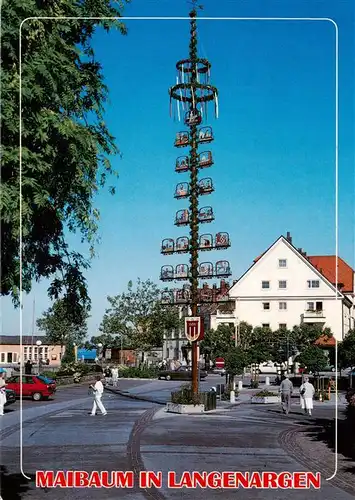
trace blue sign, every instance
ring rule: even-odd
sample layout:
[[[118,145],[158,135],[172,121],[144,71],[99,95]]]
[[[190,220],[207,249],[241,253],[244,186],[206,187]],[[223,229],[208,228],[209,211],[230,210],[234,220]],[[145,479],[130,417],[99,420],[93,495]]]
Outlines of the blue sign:
[[[97,352],[96,349],[89,350],[85,349],[78,349],[77,353],[77,357],[78,361],[83,360],[92,360],[94,361],[97,356]]]

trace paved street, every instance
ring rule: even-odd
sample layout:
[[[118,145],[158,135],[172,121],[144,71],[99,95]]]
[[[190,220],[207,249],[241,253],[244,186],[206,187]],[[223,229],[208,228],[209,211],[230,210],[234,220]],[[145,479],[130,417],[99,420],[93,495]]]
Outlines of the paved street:
[[[177,490],[167,489],[166,485],[160,490],[118,489],[35,489],[33,483],[20,476],[19,441],[20,437],[18,401],[1,420],[2,437],[2,500],[32,499],[65,500],[86,499],[122,499],[140,500],[147,498],[159,500],[193,499],[235,498],[237,494],[242,499],[295,499],[354,500],[353,475],[344,473],[335,481],[331,483],[324,480],[331,475],[334,455],[323,443],[313,442],[305,431],[305,424],[312,424],[312,419],[301,415],[298,404],[294,405],[291,415],[284,416],[277,405],[264,406],[244,404],[230,408],[225,407],[204,415],[194,416],[166,414],[164,406],[107,393],[103,399],[109,415],[92,417],[88,415],[92,401],[87,392],[87,386],[60,388],[53,401],[36,403],[31,401],[25,403],[23,409],[23,471],[31,477],[37,470],[84,470],[90,472],[96,470],[134,470],[137,475],[142,470],[163,471],[165,477],[168,470],[174,470],[179,474],[185,470],[212,471],[305,471],[322,472],[322,491],[262,490]],[[180,382],[121,380],[121,388],[136,394],[159,396],[163,401],[167,392],[179,386]],[[319,405],[315,410],[316,417],[331,417],[334,409]]]

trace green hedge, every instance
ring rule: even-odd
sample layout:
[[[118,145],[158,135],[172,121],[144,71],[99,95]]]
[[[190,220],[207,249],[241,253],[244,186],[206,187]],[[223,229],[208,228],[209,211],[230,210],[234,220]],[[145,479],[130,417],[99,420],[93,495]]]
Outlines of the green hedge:
[[[157,368],[147,367],[141,367],[143,368],[135,367],[126,367],[128,368],[123,368],[119,369],[119,376],[123,378],[140,378],[144,379],[151,378],[156,378],[159,370]]]

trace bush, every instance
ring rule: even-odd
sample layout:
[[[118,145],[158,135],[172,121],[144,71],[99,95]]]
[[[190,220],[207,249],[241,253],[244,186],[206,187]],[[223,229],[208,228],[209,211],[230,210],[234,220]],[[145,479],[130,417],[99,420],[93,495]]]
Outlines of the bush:
[[[158,369],[151,367],[144,367],[140,368],[136,367],[123,367],[125,368],[120,367],[119,370],[119,376],[123,378],[141,378],[145,379],[150,378],[156,378],[158,373]]]
[[[202,399],[201,394],[193,395],[191,386],[189,383],[188,385],[182,386],[181,387],[179,391],[172,392],[171,395],[171,399],[172,403],[177,404],[185,405],[192,404],[195,406],[201,404],[202,404]]]
[[[89,365],[82,363],[78,362],[76,363],[70,363],[64,364],[56,374],[56,377],[66,376],[70,376],[75,374],[73,373],[78,373],[82,376],[88,374],[91,370]]]
[[[253,380],[253,378],[250,383],[250,388],[255,389],[259,387],[259,382],[257,380]]]
[[[278,394],[273,392],[271,392],[267,390],[262,390],[254,395],[254,397],[273,397],[278,396]]]
[[[50,379],[55,380],[57,376],[57,372],[49,371],[43,371],[39,374],[42,376],[46,377]]]

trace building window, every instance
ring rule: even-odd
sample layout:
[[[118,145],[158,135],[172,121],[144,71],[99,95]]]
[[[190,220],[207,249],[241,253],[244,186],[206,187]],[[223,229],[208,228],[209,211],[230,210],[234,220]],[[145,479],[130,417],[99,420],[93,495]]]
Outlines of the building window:
[[[286,268],[287,266],[287,260],[285,259],[279,259],[278,264],[279,268]]]
[[[263,305],[263,310],[270,310],[270,303],[268,302],[264,302]]]
[[[279,310],[287,310],[287,303],[285,302],[279,302]]]
[[[270,328],[270,324],[268,323],[263,323],[262,326],[262,328]]]
[[[5,353],[1,353],[0,356],[0,361],[1,363],[5,363]]]
[[[269,289],[270,287],[270,281],[262,281],[262,289]]]
[[[314,302],[307,302],[307,309],[305,310],[309,311],[313,311],[314,309]]]
[[[319,288],[320,286],[320,281],[318,280],[308,280],[307,283],[308,284],[308,288]]]
[[[279,323],[279,329],[282,330],[286,330],[287,328],[287,324],[285,323]]]
[[[7,355],[7,363],[12,363],[13,361],[13,354],[12,352],[8,352]]]
[[[286,280],[280,280],[279,283],[279,289],[285,289],[287,288],[287,284]]]

